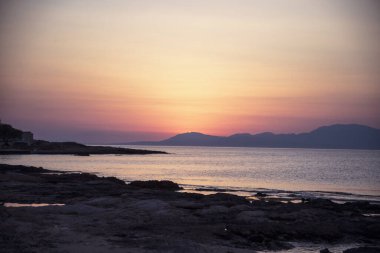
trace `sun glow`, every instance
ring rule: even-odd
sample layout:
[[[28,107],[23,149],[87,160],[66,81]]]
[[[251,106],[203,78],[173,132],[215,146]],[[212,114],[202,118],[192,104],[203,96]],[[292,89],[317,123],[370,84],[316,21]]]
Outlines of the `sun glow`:
[[[324,1],[296,3],[292,1],[113,1],[66,1],[59,3],[4,3],[0,32],[7,35],[1,38],[1,118],[42,135],[44,131],[32,128],[38,123],[65,128],[134,132],[173,133],[195,131],[217,134],[266,131],[285,132],[304,131],[323,124],[351,122],[380,126],[380,121],[377,111],[380,99],[378,66],[379,52],[377,45],[380,33],[369,0],[361,4],[353,1]]]

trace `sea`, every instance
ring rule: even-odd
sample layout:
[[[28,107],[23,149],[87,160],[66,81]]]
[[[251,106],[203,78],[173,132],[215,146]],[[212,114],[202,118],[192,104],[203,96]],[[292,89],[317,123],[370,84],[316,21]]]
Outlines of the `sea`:
[[[338,202],[362,200],[380,204],[380,150],[354,150],[320,149],[224,147],[192,147],[170,146],[135,146],[117,145],[122,147],[165,151],[169,154],[137,155],[98,155],[84,156],[62,155],[0,155],[0,163],[19,165],[39,166],[52,170],[93,173],[100,176],[112,176],[129,182],[135,180],[171,180],[181,185],[185,192],[195,192],[206,194],[221,192],[231,193],[255,199],[259,192],[267,198],[277,199],[281,201],[298,201],[304,198],[326,198]]]

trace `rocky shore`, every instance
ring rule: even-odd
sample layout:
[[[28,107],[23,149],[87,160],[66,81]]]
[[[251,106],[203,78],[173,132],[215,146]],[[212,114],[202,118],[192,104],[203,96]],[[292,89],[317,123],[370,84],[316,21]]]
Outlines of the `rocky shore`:
[[[32,132],[25,132],[19,129],[17,129],[8,124],[2,124],[0,120],[0,155],[21,155],[35,154],[58,155],[73,155],[84,156],[104,154],[127,155],[163,154],[167,153],[160,151],[144,150],[127,148],[104,146],[90,146],[74,142],[53,142],[42,140],[35,140]]]
[[[51,155],[55,154],[74,155],[84,156],[104,154],[129,155],[160,154],[166,154],[166,152],[160,151],[145,150],[125,148],[114,147],[106,146],[90,146],[74,142],[51,142],[47,141],[37,140],[30,145],[20,144],[15,144],[10,147],[6,148],[0,148],[0,154],[44,154]]]
[[[91,174],[69,173],[51,171],[41,168],[0,164],[0,252],[198,252],[255,252],[263,250],[275,251],[288,249],[292,252],[299,252],[293,247],[299,243],[310,243],[335,245],[349,243],[367,246],[344,252],[379,252],[380,236],[380,206],[362,202],[338,204],[325,199],[308,200],[301,203],[284,203],[279,201],[249,200],[243,197],[222,193],[207,195],[175,192],[181,187],[171,181],[139,181],[128,184],[116,178],[108,177],[99,177]],[[331,252],[321,247],[321,252]]]

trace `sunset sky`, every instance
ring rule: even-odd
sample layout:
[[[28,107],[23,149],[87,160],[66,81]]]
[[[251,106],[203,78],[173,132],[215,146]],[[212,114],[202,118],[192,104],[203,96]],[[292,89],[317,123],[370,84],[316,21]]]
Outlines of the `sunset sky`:
[[[336,123],[358,123],[380,128],[380,0],[318,0],[314,1],[274,0],[257,1],[251,0],[202,0],[196,1],[164,0],[52,1],[6,1],[0,3],[0,119],[24,130],[33,131],[37,138],[52,140],[72,140],[90,143],[144,140],[157,140],[182,132],[194,131],[217,135],[228,135],[239,132],[255,133],[265,131],[280,133],[309,131],[319,126]]]

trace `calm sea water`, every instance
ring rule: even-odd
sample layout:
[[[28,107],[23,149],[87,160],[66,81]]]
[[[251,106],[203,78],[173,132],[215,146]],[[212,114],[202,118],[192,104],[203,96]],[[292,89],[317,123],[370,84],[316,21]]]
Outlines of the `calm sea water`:
[[[167,151],[169,155],[95,155],[87,157],[62,155],[22,155],[0,156],[0,163],[17,164],[39,166],[49,169],[68,171],[74,171],[89,172],[104,176],[114,176],[127,181],[155,179],[161,180],[165,179],[174,181],[181,184],[189,191],[197,189],[209,190],[213,188],[221,188],[244,195],[251,195],[258,190],[270,193],[275,193],[279,196],[303,196],[309,194],[338,199],[369,199],[380,202],[380,151],[358,150],[290,149],[197,147],[132,146],[138,148]]]

